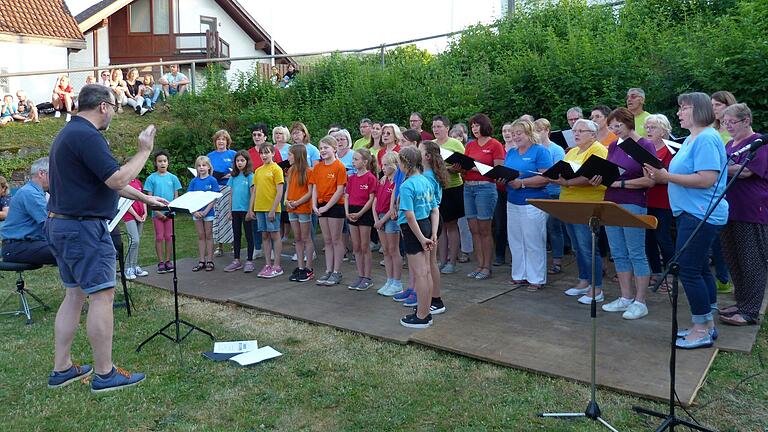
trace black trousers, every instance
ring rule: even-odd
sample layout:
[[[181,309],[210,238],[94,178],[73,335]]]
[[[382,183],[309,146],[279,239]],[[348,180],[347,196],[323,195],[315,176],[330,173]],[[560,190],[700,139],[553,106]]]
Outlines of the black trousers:
[[[3,241],[2,253],[4,261],[40,265],[47,265],[45,264],[55,265],[56,261],[51,250],[48,245],[47,241],[43,240],[38,240],[34,241],[30,240],[28,241]]]

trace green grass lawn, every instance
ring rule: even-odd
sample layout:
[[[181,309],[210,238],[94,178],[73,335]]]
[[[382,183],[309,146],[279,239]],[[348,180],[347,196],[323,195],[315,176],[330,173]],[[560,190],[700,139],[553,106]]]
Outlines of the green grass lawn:
[[[156,339],[136,354],[136,345],[173,318],[173,297],[166,291],[130,284],[136,313],[129,319],[122,308],[115,311],[114,354],[116,365],[148,373],[147,381],[135,388],[94,396],[87,385],[78,382],[60,390],[47,390],[46,379],[52,366],[54,313],[64,294],[55,269],[49,268],[27,274],[27,285],[55,309],[49,312],[34,311],[34,325],[25,326],[22,318],[0,318],[0,431],[262,431],[412,430],[443,431],[601,431],[606,429],[585,420],[566,421],[537,418],[534,414],[545,411],[580,411],[585,408],[590,389],[586,385],[495,365],[414,345],[402,346],[335,329],[300,322],[244,308],[181,298],[181,316],[208,330],[222,340],[255,339],[284,353],[282,357],[248,368],[205,360],[199,353],[212,348],[209,338],[195,332],[179,347],[165,339]],[[691,411],[701,423],[722,431],[765,431],[768,426],[768,380],[765,375],[768,332],[763,328],[752,354],[719,353]],[[635,415],[630,407],[640,405],[664,411],[664,405],[601,389],[597,395],[605,418],[621,431],[653,430],[660,421]],[[131,149],[141,128],[152,122],[159,124],[170,121],[167,114],[157,112],[141,118],[129,113],[117,116],[106,136],[117,149]],[[45,118],[40,125],[14,125],[0,130],[1,143],[24,141],[44,148],[63,125],[63,119]],[[150,223],[144,228],[139,261],[151,269],[156,262],[153,247],[153,230]],[[83,322],[73,348],[75,362],[92,363]],[[181,238],[195,238],[190,219],[179,217],[177,235]],[[195,241],[178,242],[179,257],[196,255]],[[13,275],[5,274],[0,281],[1,300],[14,288]],[[586,366],[588,359],[574,359]],[[667,369],[667,363],[651,366]]]
[[[78,431],[83,430],[180,431],[335,430],[436,430],[595,431],[603,429],[585,420],[568,421],[537,418],[537,411],[582,411],[589,393],[585,385],[499,366],[417,346],[404,346],[375,340],[357,334],[299,322],[250,309],[181,298],[181,316],[210,331],[223,340],[256,339],[283,352],[285,356],[248,368],[206,360],[199,354],[212,347],[209,338],[194,332],[180,347],[163,338],[154,340],[138,354],[135,346],[172,318],[173,298],[167,291],[131,284],[131,290],[136,309],[133,318],[127,318],[124,309],[115,310],[114,354],[117,365],[149,374],[139,387],[97,396],[91,394],[87,385],[78,382],[60,390],[48,390],[45,381],[52,365],[54,312],[34,311],[34,325],[26,326],[21,318],[0,319],[0,430]],[[763,431],[768,425],[768,381],[765,376],[766,330],[762,331],[753,354],[719,353],[692,412],[699,421],[723,431]],[[637,404],[663,410],[663,405],[601,389],[598,396],[605,418],[620,430],[648,430],[657,425],[657,421],[635,415],[630,408]],[[56,308],[63,295],[55,269],[49,268],[27,274],[28,286]],[[141,249],[141,262],[150,267],[155,263],[152,228],[145,226]],[[92,362],[83,323],[73,348],[75,362]],[[178,238],[195,237],[190,219],[181,217],[178,223]],[[195,242],[179,242],[179,256],[195,255]],[[3,295],[13,288],[12,274],[0,280]]]

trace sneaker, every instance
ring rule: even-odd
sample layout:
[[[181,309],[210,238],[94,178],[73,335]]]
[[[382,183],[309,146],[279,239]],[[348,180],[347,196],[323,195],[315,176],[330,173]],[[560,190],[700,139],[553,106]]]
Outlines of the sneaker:
[[[631,304],[633,304],[634,300],[630,300],[620,297],[615,300],[602,306],[602,310],[609,312],[622,312],[627,311]]]
[[[369,278],[363,277],[358,285],[357,284],[356,290],[361,291],[365,291],[369,289],[369,288],[373,286],[373,281]]]
[[[733,292],[733,286],[731,282],[722,282],[716,279],[716,281],[717,293],[722,294],[728,294]]]
[[[633,302],[622,315],[623,318],[629,320],[633,320],[642,318],[648,315],[648,309],[646,305],[642,303],[637,302]]]
[[[294,253],[291,258],[291,259],[293,262],[297,262],[298,261],[298,257],[296,253]]]
[[[65,122],[70,122],[71,120],[71,113],[67,113],[66,116]]]
[[[136,106],[134,109],[134,110],[136,114],[140,114],[141,110],[141,107],[140,106]]]
[[[90,375],[93,371],[91,366],[87,365],[81,365],[73,364],[70,368],[62,372],[52,371],[48,379],[48,388],[60,388]]]
[[[294,269],[290,277],[289,276],[289,281],[298,282],[299,275],[301,271],[301,269],[299,269],[298,267]]]
[[[582,295],[578,300],[579,303],[588,305],[592,303],[592,297],[587,295]],[[601,291],[595,298],[595,302],[599,303],[604,301],[604,295]]]
[[[284,273],[283,269],[279,266],[275,267],[274,266],[270,266],[269,272],[264,276],[262,277],[270,279],[283,275]]]
[[[317,279],[316,284],[319,285],[327,285],[328,280],[329,280],[332,273],[330,272],[326,272],[324,275]]]
[[[140,116],[144,116],[149,110],[146,108],[141,108],[139,112],[139,114]]]
[[[387,280],[387,282],[377,290],[377,294],[387,296],[391,296],[399,292],[400,292],[400,290],[396,288],[395,288],[393,283],[391,283],[391,280]],[[397,290],[392,294],[387,294],[393,290]]]
[[[166,269],[168,272],[172,272],[174,270],[174,266],[172,262],[170,261],[166,261],[165,264]]]
[[[433,299],[430,306],[430,314],[433,315],[441,314],[446,312],[446,308],[444,304],[441,300],[435,300]]]
[[[379,265],[383,267],[385,267],[385,260],[383,259],[379,261]]]
[[[428,316],[422,319],[418,318],[416,314],[414,313],[401,318],[400,322],[404,327],[421,329],[422,328],[426,328],[432,326],[432,317],[430,313]]]
[[[415,291],[409,295],[402,303],[404,307],[416,307],[418,304],[417,296],[415,292]]]
[[[256,249],[254,252],[254,258],[257,259],[262,258],[264,257],[263,250],[261,249]]]
[[[470,259],[469,254],[463,252],[459,254],[458,261],[460,263],[465,263],[469,262]]]
[[[120,368],[113,367],[111,372],[106,377],[102,377],[97,374],[95,374],[91,382],[91,391],[94,393],[106,392],[132,386],[140,383],[145,379],[145,375],[142,373],[131,373]]]
[[[333,272],[329,277],[326,283],[328,285],[335,285],[340,283],[343,277],[342,273],[340,272]]]
[[[224,268],[224,272],[233,272],[237,270],[239,270],[243,268],[243,266],[240,260],[239,259],[235,259],[228,265]]]
[[[256,275],[261,278],[266,278],[269,273],[270,273],[271,267],[270,265],[265,265],[260,272]]]
[[[243,268],[243,272],[246,273],[250,273],[254,271],[255,269],[254,263],[251,261],[246,261],[246,262]]]
[[[411,295],[415,293],[415,292],[412,288],[408,288],[405,290],[403,290],[393,295],[393,300],[399,302],[404,302]]]
[[[342,259],[343,262],[349,262],[350,260],[351,253],[347,252],[348,253],[345,253]]]
[[[134,272],[134,270],[135,269],[129,268],[124,271],[125,278],[128,280],[135,280],[137,277]]]
[[[359,284],[363,281],[363,278],[359,276],[355,282],[350,284],[347,288],[351,290],[355,290],[357,289]]]
[[[440,271],[441,274],[451,274],[456,272],[456,265],[452,263],[449,262],[444,265]]]
[[[582,288],[572,287],[565,291],[564,290],[565,295],[570,296],[581,296],[586,294],[590,292],[591,288],[591,285],[586,286],[588,287]]]
[[[310,268],[305,268],[300,271],[297,282],[305,282],[310,280],[314,278],[314,273],[312,269]]]
[[[219,247],[217,247],[214,251],[214,257],[219,257],[223,256],[223,249]]]
[[[133,270],[134,270],[134,274],[139,277],[145,277],[149,275],[149,272],[148,272],[144,270],[139,266],[135,266]]]
[[[157,273],[159,274],[163,274],[168,272],[164,262],[159,262],[157,266]]]
[[[57,110],[58,111],[55,111],[54,117],[56,118],[60,118],[61,116],[61,112]]]

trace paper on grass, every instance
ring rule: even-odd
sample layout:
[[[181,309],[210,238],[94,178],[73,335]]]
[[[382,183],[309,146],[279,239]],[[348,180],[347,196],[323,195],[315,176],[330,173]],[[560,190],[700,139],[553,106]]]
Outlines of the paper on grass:
[[[184,194],[169,203],[168,206],[172,209],[182,209],[191,213],[197,211],[223,195],[219,192],[203,191],[192,191]]]
[[[117,213],[113,219],[109,221],[108,226],[108,231],[111,233],[122,219],[134,202],[134,200],[123,197],[120,197],[118,202]]]
[[[246,341],[239,341],[219,342],[215,342],[213,350],[214,353],[241,353],[258,349],[257,340],[248,340]]]
[[[243,353],[230,358],[230,361],[233,361],[243,366],[254,364],[269,359],[281,356],[283,354],[268,346],[266,346],[261,348]]]

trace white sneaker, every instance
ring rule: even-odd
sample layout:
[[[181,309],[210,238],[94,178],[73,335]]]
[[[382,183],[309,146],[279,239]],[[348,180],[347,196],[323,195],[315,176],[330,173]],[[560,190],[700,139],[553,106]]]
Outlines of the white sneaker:
[[[263,258],[264,256],[263,250],[261,249],[256,249],[254,252],[254,259]]]
[[[582,295],[578,300],[579,303],[588,305],[592,303],[592,297],[588,295]],[[595,298],[595,302],[599,303],[604,301],[604,295],[601,291]]]
[[[65,122],[70,122],[71,118],[71,114],[69,113],[67,113]]]
[[[602,306],[602,310],[609,312],[622,312],[627,311],[629,307],[633,304],[634,300],[632,299],[627,299],[620,297],[615,300]]]
[[[377,293],[381,295],[386,295],[383,293],[387,292],[387,291],[392,284],[390,280],[386,280],[388,281],[381,287],[377,290]]]
[[[293,262],[297,262],[298,261],[298,257],[296,253],[294,253],[291,258],[291,259]]]
[[[642,303],[637,302],[633,302],[622,315],[623,318],[629,320],[639,319],[648,315],[648,310],[646,305]]]
[[[59,111],[55,111],[54,117],[56,118],[60,118],[61,116],[61,112]]]
[[[134,274],[134,270],[131,268],[127,268],[124,273],[127,280],[134,280],[138,277]]]
[[[133,270],[134,274],[139,277],[144,277],[149,275],[149,273],[141,268],[140,266],[136,266]]]
[[[591,289],[591,285],[586,286],[588,287],[582,288],[578,288],[574,287],[567,289],[569,290],[564,291],[565,295],[570,296],[581,296],[589,293]]]
[[[385,289],[379,290],[379,294],[389,297],[393,296],[398,293],[402,291],[402,286],[399,286],[395,284],[391,284]]]
[[[141,116],[144,116],[148,111],[148,109],[146,108],[141,108],[139,112],[140,117]]]

